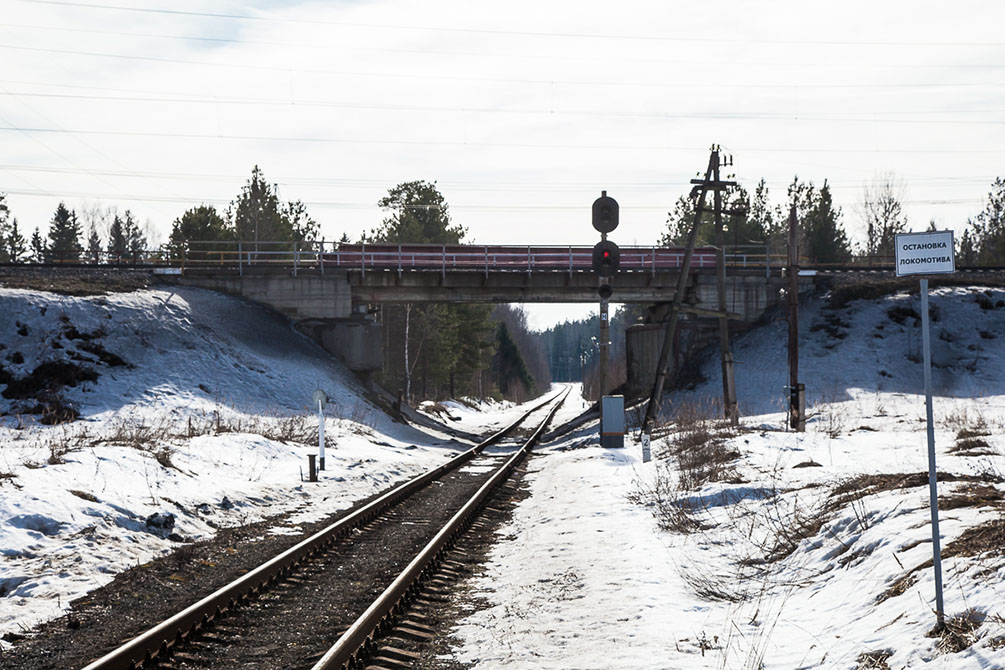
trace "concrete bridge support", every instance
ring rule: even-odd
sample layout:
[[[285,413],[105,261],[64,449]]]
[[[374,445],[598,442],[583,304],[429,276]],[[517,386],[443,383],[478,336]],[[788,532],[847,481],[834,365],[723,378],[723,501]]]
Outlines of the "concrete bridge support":
[[[353,313],[352,289],[345,272],[329,272],[325,274],[315,271],[302,272],[294,274],[288,269],[249,266],[238,273],[232,268],[223,269],[201,268],[187,269],[183,275],[158,275],[162,282],[176,285],[200,287],[242,297],[267,306],[288,317],[300,331],[312,338],[326,350],[338,358],[352,371],[364,374],[381,369],[383,365],[382,327],[361,313]]]
[[[365,374],[380,370],[383,366],[383,327],[364,315],[356,315],[349,319],[314,319],[297,322],[296,328],[313,339],[327,351],[337,357],[352,371]]]
[[[647,397],[652,389],[658,360],[663,341],[669,303],[661,303],[650,307],[648,322],[632,325],[626,331],[626,356],[627,378],[625,396],[635,398]],[[781,290],[787,283],[787,279],[779,276],[731,275],[726,281],[727,311],[738,314],[741,319],[730,321],[730,332],[736,332],[748,328],[784,301],[784,294]],[[682,318],[679,322],[672,354],[670,377],[675,377],[686,365],[688,358],[717,340],[717,321],[707,317],[696,318]],[[698,273],[685,301],[689,305],[711,310],[717,309],[717,289],[714,275]],[[800,293],[813,289],[813,277],[802,277],[800,281]]]

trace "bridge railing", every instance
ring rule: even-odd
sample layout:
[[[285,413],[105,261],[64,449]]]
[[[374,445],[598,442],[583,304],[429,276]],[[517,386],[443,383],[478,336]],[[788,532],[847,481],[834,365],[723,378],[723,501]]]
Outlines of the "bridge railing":
[[[178,267],[216,267],[243,270],[258,267],[275,267],[318,270],[323,273],[326,268],[367,271],[440,271],[527,272],[556,271],[575,272],[592,270],[593,247],[572,245],[556,246],[375,244],[326,242],[322,241],[195,241],[170,244],[144,258],[148,263]],[[620,267],[623,272],[654,272],[676,269],[682,266],[685,249],[681,247],[627,246],[620,248]],[[785,256],[763,246],[753,247],[727,247],[725,257],[727,268],[765,268],[770,275],[771,268],[785,265]],[[692,268],[715,268],[718,250],[714,247],[697,247],[692,257]]]
[[[367,271],[450,270],[539,272],[544,271],[588,271],[592,269],[593,247],[587,246],[418,245],[358,244],[341,244],[332,251],[325,251],[322,256],[322,265],[329,267]],[[683,264],[684,248],[640,247],[622,247],[620,251],[620,267],[622,271],[656,271],[677,268]],[[704,247],[695,250],[691,265],[697,268],[714,267],[716,263],[716,249]]]

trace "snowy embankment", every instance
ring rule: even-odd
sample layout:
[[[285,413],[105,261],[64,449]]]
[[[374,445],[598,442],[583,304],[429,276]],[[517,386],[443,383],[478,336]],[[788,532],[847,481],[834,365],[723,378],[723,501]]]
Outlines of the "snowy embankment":
[[[722,391],[715,359],[702,365],[708,380],[671,398],[679,420],[674,433],[657,444],[657,459],[643,465],[638,443],[630,440],[625,450],[603,450],[596,445],[595,426],[568,437],[530,464],[529,496],[501,532],[490,563],[472,587],[475,606],[457,628],[455,659],[486,668],[951,668],[958,670],[1005,668],[1005,361],[1005,291],[938,289],[932,297],[936,432],[947,631],[931,637],[935,621],[924,402],[917,297],[903,294],[830,306],[824,298],[802,306],[800,378],[807,384],[810,419],[806,433],[785,432],[786,323],[775,321],[735,340],[737,390],[744,416],[737,432],[708,419],[704,407]]]
[[[248,303],[202,290],[152,290],[83,298],[0,288],[0,365],[5,385],[0,410],[0,635],[18,633],[65,610],[71,600],[111,580],[116,573],[214,533],[216,528],[252,522],[284,512],[294,513],[272,532],[296,532],[296,525],[321,518],[443,459],[446,440],[396,424],[364,400],[353,376],[279,316]],[[308,454],[317,452],[317,409],[310,408],[313,391],[320,388],[332,399],[326,410],[327,466],[319,484],[304,484]]]

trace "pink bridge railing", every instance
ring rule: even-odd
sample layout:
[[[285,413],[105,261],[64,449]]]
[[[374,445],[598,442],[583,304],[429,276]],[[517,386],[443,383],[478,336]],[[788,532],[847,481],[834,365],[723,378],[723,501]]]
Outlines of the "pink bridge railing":
[[[548,246],[406,245],[380,244],[341,244],[333,251],[326,251],[320,256],[324,266],[348,269],[375,270],[419,270],[524,271],[588,271],[592,269],[592,246]],[[685,248],[647,247],[620,247],[620,271],[655,271],[678,268],[682,265]],[[716,248],[695,248],[692,258],[692,268],[710,268],[716,266]]]

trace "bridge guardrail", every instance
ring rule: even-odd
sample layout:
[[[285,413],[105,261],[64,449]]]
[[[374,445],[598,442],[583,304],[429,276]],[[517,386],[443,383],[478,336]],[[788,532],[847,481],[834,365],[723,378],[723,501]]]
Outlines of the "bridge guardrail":
[[[48,264],[168,267],[181,268],[229,268],[242,273],[245,269],[257,267],[289,268],[295,273],[302,268],[323,272],[327,269],[374,271],[454,271],[513,272],[558,271],[573,272],[592,271],[592,246],[561,246],[353,244],[312,240],[302,241],[229,241],[195,241],[166,244],[155,250],[134,251],[118,256],[103,251],[95,253],[70,253],[46,258]],[[620,266],[623,271],[654,272],[679,268],[683,261],[683,247],[625,246],[620,249]],[[726,247],[726,268],[766,268],[767,273],[786,264],[785,255],[767,247]],[[698,269],[716,267],[716,247],[698,247],[692,258],[692,267]]]

